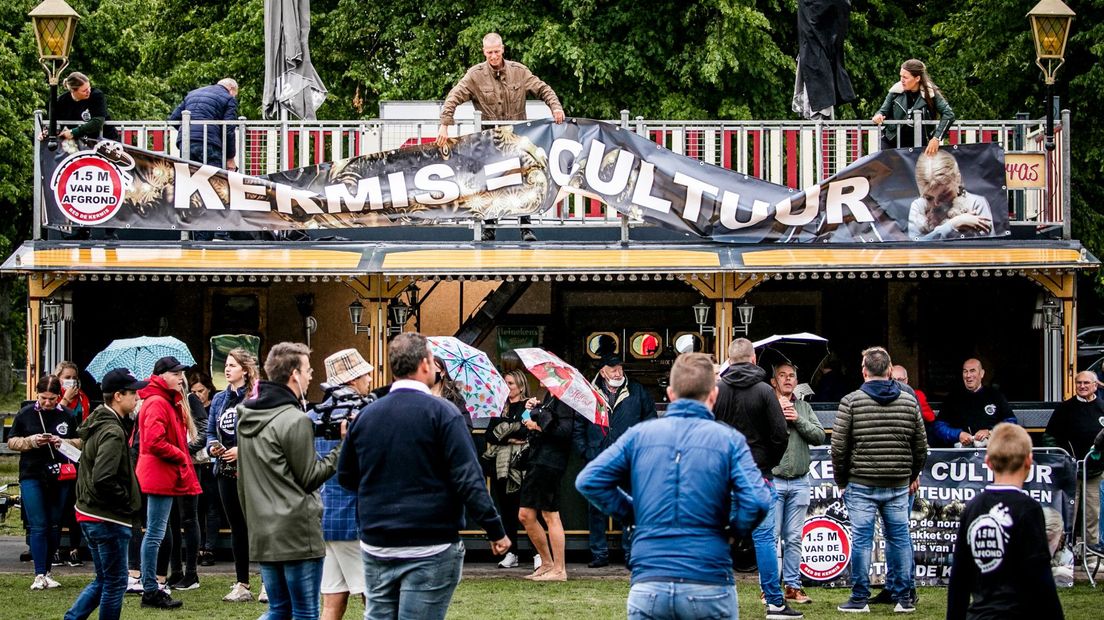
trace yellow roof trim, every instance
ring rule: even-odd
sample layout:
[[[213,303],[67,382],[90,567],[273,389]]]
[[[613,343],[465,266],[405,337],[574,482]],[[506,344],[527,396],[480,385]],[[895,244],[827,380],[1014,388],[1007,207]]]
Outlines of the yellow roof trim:
[[[96,268],[204,269],[213,270],[230,268],[249,269],[287,269],[320,270],[331,269],[354,270],[360,265],[361,252],[311,249],[195,249],[173,248],[66,248],[58,249],[33,250],[21,256],[19,267],[24,269],[45,268],[71,269],[75,267]]]
[[[721,268],[720,257],[713,251],[625,249],[541,249],[493,249],[421,250],[389,252],[383,260],[382,270],[460,270],[550,269],[569,269],[668,268]]]
[[[927,267],[1046,265],[1051,264],[1076,264],[1081,262],[1081,252],[1076,249],[995,247],[991,248],[951,248],[927,246],[923,248],[825,248],[817,249],[805,248],[746,251],[742,256],[745,266],[762,268],[781,267],[807,268],[814,267],[906,266]]]

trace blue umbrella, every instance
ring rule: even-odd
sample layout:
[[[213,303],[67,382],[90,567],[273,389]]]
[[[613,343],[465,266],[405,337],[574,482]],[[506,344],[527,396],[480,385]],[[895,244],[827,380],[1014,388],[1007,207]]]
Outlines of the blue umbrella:
[[[155,362],[162,357],[171,356],[176,357],[182,364],[190,366],[195,365],[195,361],[188,348],[183,342],[173,337],[142,337],[114,340],[108,347],[96,355],[86,368],[87,372],[100,382],[106,373],[117,368],[126,368],[135,376],[139,378],[149,377],[152,373]]]

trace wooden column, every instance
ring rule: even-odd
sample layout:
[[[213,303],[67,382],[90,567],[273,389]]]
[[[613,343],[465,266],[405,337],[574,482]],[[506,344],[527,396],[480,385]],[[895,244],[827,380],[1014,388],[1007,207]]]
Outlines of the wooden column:
[[[386,278],[381,275],[373,274],[360,276],[344,282],[353,290],[364,307],[362,325],[369,327],[368,332],[356,335],[367,337],[368,341],[367,346],[356,346],[373,367],[373,389],[390,383],[392,379],[387,361],[388,324],[387,307],[389,303],[411,284],[412,280],[408,278]]]
[[[25,395],[28,400],[36,397],[34,390],[36,382],[41,370],[38,366],[41,359],[42,348],[41,333],[41,308],[42,302],[47,300],[56,292],[68,283],[67,279],[60,278],[51,273],[35,273],[28,276],[27,339],[26,375]]]
[[[1071,271],[1055,273],[1031,273],[1027,276],[1041,286],[1061,303],[1062,311],[1062,391],[1064,400],[1074,396],[1074,376],[1077,370],[1077,334],[1076,273]]]
[[[765,280],[761,277],[753,278],[751,274],[729,273],[716,273],[714,274],[699,274],[696,278],[688,277],[684,281],[697,290],[705,298],[713,302],[714,307],[713,316],[715,333],[713,353],[718,361],[726,360],[728,348],[733,339],[732,327],[738,322],[735,307],[753,289]]]

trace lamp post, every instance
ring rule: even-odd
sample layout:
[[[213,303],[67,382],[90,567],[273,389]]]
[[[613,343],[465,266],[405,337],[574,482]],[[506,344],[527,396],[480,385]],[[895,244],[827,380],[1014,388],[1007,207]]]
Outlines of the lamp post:
[[[753,318],[754,306],[749,303],[746,300],[736,308],[738,319],[740,324],[733,326],[733,334],[742,333],[745,337],[748,335],[750,326]]]
[[[1028,14],[1032,30],[1036,54],[1036,63],[1043,72],[1046,86],[1046,125],[1045,148],[1051,151],[1055,149],[1053,126],[1053,96],[1052,89],[1057,71],[1064,62],[1064,54],[1069,35],[1071,23],[1075,13],[1060,0],[1041,0]]]
[[[708,326],[710,309],[709,305],[703,301],[691,307],[694,313],[695,322],[698,326],[699,334],[703,335],[707,333],[713,334],[716,329],[712,326]]]
[[[396,298],[388,305],[388,311],[390,322],[388,329],[389,333],[395,335],[402,332],[412,312],[412,307]]]
[[[44,0],[28,14],[33,23],[39,59],[47,74],[50,90],[48,105],[49,121],[47,148],[54,151],[57,147],[57,133],[54,107],[57,97],[57,88],[60,74],[68,66],[68,58],[77,23],[80,17],[64,0]]]

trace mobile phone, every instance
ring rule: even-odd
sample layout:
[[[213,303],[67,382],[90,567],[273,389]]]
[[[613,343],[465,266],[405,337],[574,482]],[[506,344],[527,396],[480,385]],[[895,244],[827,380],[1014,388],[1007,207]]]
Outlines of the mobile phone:
[[[532,420],[531,419],[531,414],[529,410],[525,410],[521,415],[521,419],[523,422]]]
[[[225,450],[224,446],[216,439],[209,444],[208,449],[209,453],[212,449],[217,450]]]

